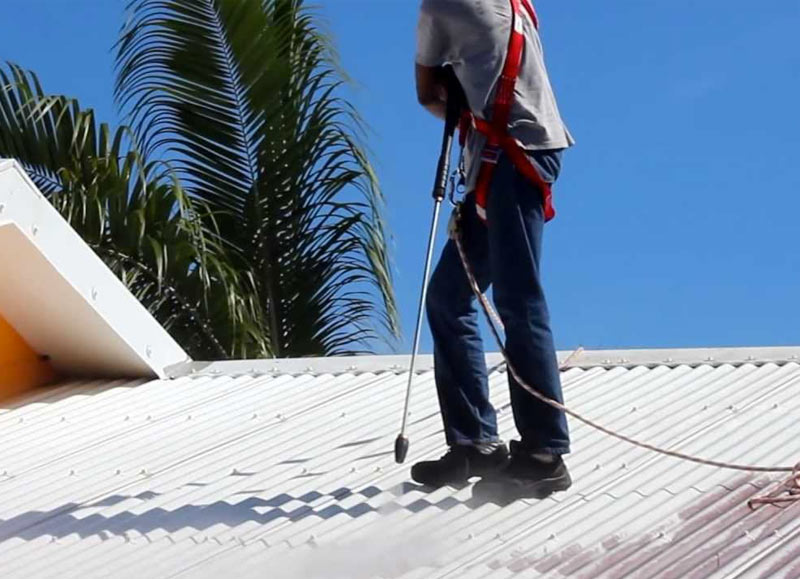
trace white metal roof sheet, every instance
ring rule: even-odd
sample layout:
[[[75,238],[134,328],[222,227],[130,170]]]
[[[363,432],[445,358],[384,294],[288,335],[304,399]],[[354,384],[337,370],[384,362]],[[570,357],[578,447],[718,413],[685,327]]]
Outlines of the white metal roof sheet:
[[[317,363],[317,373],[222,373],[219,367],[194,367],[195,373],[171,380],[144,382],[75,382],[32,394],[0,410],[0,574],[3,578],[186,577],[354,578],[657,577],[799,577],[800,573],[800,506],[751,510],[745,502],[776,478],[717,470],[651,454],[571,422],[575,452],[566,459],[576,482],[570,491],[542,501],[521,501],[506,507],[474,504],[469,488],[428,490],[409,482],[408,467],[394,464],[392,446],[397,432],[407,375],[389,369],[398,362],[356,359],[340,371],[325,373],[325,363]],[[575,366],[562,373],[567,404],[608,426],[650,442],[716,459],[782,465],[800,461],[796,418],[800,409],[800,364],[792,361],[774,362],[754,351],[753,360],[718,363]],[[431,371],[420,373],[412,401],[410,461],[438,456],[444,447]],[[490,375],[502,433],[514,436],[504,371],[498,367]]]

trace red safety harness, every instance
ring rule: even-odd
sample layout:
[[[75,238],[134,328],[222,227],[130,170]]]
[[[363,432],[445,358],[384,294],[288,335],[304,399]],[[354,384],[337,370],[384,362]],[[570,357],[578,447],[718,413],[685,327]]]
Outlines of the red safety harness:
[[[469,128],[476,130],[487,137],[487,143],[481,154],[481,163],[475,189],[478,216],[486,221],[486,208],[491,180],[502,151],[506,153],[518,171],[542,191],[545,219],[549,222],[555,215],[552,200],[552,186],[544,180],[529,159],[525,150],[509,133],[509,123],[516,85],[521,70],[525,41],[524,28],[523,24],[526,11],[537,31],[539,26],[538,17],[530,0],[510,0],[512,11],[511,35],[506,58],[496,91],[491,122],[477,118],[469,111],[465,112],[461,125],[461,144],[464,145]]]

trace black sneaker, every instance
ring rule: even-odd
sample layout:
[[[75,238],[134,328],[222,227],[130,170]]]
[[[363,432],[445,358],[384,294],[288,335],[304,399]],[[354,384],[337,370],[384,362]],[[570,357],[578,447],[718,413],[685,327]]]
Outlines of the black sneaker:
[[[439,487],[451,484],[466,483],[472,476],[485,476],[504,467],[508,461],[508,449],[502,444],[489,454],[483,454],[476,447],[465,445],[458,445],[451,447],[447,453],[438,460],[421,462],[414,465],[411,470],[411,476],[414,481],[421,484],[434,487]]]
[[[556,492],[568,490],[573,482],[561,456],[553,456],[554,460],[547,462],[536,458],[519,443],[512,441],[510,459],[504,469],[488,475],[476,484],[473,489],[473,497],[480,502],[494,502],[500,504],[507,504],[520,499],[543,499]]]

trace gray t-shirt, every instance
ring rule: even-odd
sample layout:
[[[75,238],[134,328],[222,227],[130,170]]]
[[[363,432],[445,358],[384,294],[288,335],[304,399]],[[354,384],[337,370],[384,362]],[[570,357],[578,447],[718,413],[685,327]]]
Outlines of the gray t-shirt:
[[[422,0],[418,27],[416,63],[424,66],[435,67],[451,64],[464,90],[471,110],[478,117],[489,120],[491,116],[495,88],[506,58],[511,31],[512,9],[509,0]],[[536,151],[566,149],[575,142],[561,119],[545,65],[541,39],[533,23],[526,13],[523,24],[526,40],[521,73],[516,85],[515,101],[511,111],[510,132],[527,151]],[[473,187],[479,164],[471,161],[479,156],[485,142],[482,136],[473,131],[467,143],[465,154],[468,190]]]

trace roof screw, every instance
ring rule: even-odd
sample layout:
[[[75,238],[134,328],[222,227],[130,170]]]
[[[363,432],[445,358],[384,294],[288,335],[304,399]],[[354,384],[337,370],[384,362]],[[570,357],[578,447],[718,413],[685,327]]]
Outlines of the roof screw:
[[[347,370],[353,372],[357,370],[357,366],[353,365],[352,365],[348,367]]]
[[[776,404],[773,404],[772,408],[774,409],[778,409],[779,407],[778,403],[774,403]]]
[[[604,361],[603,359],[603,364],[606,365],[611,365],[612,363],[613,362],[609,359],[605,359]]]
[[[601,470],[601,466],[600,464],[596,464],[594,467],[594,471],[598,471]]]
[[[305,369],[305,371],[309,373],[313,373],[313,367],[311,366],[307,366]]]
[[[627,464],[623,462],[621,466],[622,471],[623,470],[627,469]]]
[[[747,356],[747,360],[750,361],[756,360],[754,359],[756,358],[752,355],[748,355],[750,356]]]
[[[60,422],[64,423],[65,421],[66,423],[66,418],[67,417],[63,416],[60,418]]]
[[[24,421],[24,417],[20,417],[18,420],[18,423],[23,423]]]
[[[72,468],[69,472],[69,476],[76,476],[76,471],[73,469]]]
[[[711,356],[709,356],[704,360],[707,362],[713,362],[714,360],[715,359]]]
[[[124,421],[130,421],[130,415],[126,415],[124,419]]]
[[[473,540],[475,537],[474,533],[469,533],[467,537],[467,540]]]
[[[233,468],[231,472],[231,475],[234,476],[238,476],[240,473],[237,468]]]
[[[340,418],[345,418],[347,414],[343,411],[340,416]]]
[[[549,537],[548,536],[548,540],[555,540],[557,539],[557,535],[555,533],[551,533]]]
[[[151,421],[152,420],[152,416],[151,415],[147,415],[146,419],[147,421]]]
[[[253,413],[252,417],[250,418],[253,420],[259,419],[257,418],[259,417],[258,413]]]
[[[115,470],[115,475],[121,475],[122,471],[119,468]]]
[[[32,232],[33,236],[36,236],[38,234],[39,230],[38,226],[36,225],[35,224],[32,228]]]
[[[707,404],[703,406],[703,410],[705,411],[709,409],[709,407]]]
[[[308,473],[308,469],[304,467],[303,469],[302,467],[301,474],[306,474]]]
[[[0,204],[0,214],[2,214],[4,212],[5,208],[5,204]]]
[[[351,467],[350,472],[351,473],[355,473],[357,471],[356,467]]]
[[[152,348],[150,345],[147,345],[145,351],[147,358],[151,358],[153,353]]]
[[[140,470],[139,474],[142,476],[148,477],[149,475],[148,471],[144,468]]]
[[[379,472],[377,473],[383,472],[383,470],[381,466],[377,466],[375,470],[375,472]]]
[[[191,421],[192,420],[192,416],[193,415],[189,414],[186,419],[187,421]]]
[[[634,405],[631,409],[631,413],[633,413],[637,411],[637,407],[635,406]]]
[[[93,287],[91,290],[91,297],[93,301],[97,301],[98,295],[98,291],[97,289]]]
[[[665,359],[665,363],[669,364],[674,362],[674,359],[670,357],[669,357]]]

